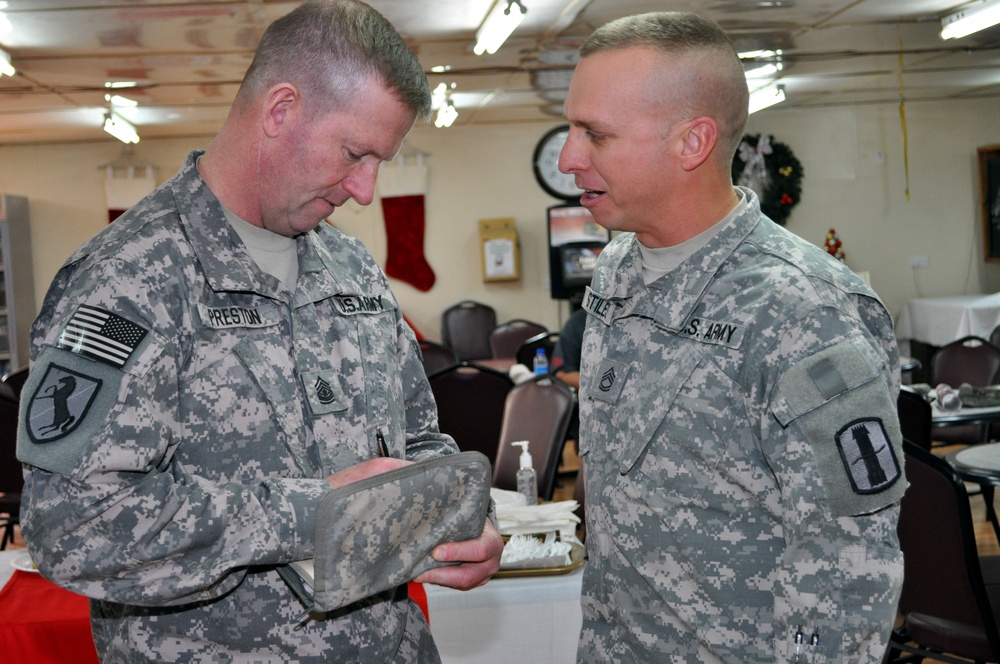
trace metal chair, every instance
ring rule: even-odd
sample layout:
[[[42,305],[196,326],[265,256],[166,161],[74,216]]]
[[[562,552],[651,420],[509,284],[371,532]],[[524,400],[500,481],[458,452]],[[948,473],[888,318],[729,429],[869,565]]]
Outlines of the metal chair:
[[[467,361],[492,358],[492,352],[489,341],[489,335],[497,323],[495,310],[489,305],[471,300],[465,300],[452,305],[443,311],[441,321],[441,331],[442,343],[456,352],[460,360]]]
[[[549,366],[552,367],[553,351],[556,344],[559,338],[559,332],[543,332],[527,339],[520,343],[517,348],[514,356],[517,363],[531,367],[538,348],[544,348],[549,362]]]
[[[439,371],[459,363],[460,361],[458,355],[451,349],[441,344],[424,339],[418,341],[425,373],[428,376]]]
[[[540,324],[523,319],[512,319],[500,324],[490,331],[489,340],[491,351],[493,358],[514,358],[521,343],[528,339],[547,332],[547,328]],[[528,366],[532,366],[529,361]]]
[[[932,443],[932,407],[925,397],[917,391],[904,385],[900,390],[897,400],[897,410],[901,428],[904,439],[908,440],[926,450],[930,450]]]
[[[1000,347],[1000,325],[999,325],[993,329],[988,337],[988,341],[995,346]]]
[[[496,459],[503,419],[505,399],[515,384],[506,374],[467,362],[462,362],[430,375],[428,379],[437,404],[440,430],[452,436],[462,451],[471,450],[482,452],[493,464]]]
[[[902,500],[898,532],[904,559],[904,577],[899,609],[904,618],[901,625],[892,631],[886,662],[920,661],[925,657],[938,661],[967,664],[969,659],[979,662],[1000,662],[1000,627],[996,621],[1000,604],[1000,556],[978,556],[968,497],[961,481],[947,462],[904,439],[905,471],[910,485]]]
[[[19,404],[12,391],[7,385],[0,385],[0,413],[0,524],[3,528],[3,533],[0,537],[0,550],[6,549],[7,544],[14,542],[15,527],[19,524],[19,515],[23,482],[22,466],[16,457],[16,447]]]
[[[24,384],[28,378],[29,370],[29,366],[24,366],[10,371],[0,377],[0,382],[4,383],[10,386],[15,396],[19,399]]]
[[[575,400],[573,392],[563,383],[548,376],[540,376],[515,386],[509,393],[505,401],[502,426],[493,474],[493,486],[502,489],[517,490],[516,476],[519,466],[520,448],[511,444],[516,441],[527,440],[537,476],[539,497],[545,500],[551,500],[555,486],[557,473]]]

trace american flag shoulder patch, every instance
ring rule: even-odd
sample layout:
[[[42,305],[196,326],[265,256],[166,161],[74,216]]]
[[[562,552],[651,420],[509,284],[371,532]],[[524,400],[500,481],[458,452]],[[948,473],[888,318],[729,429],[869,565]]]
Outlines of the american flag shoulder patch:
[[[148,329],[118,315],[100,308],[81,304],[67,323],[56,341],[57,347],[121,369],[147,334]]]

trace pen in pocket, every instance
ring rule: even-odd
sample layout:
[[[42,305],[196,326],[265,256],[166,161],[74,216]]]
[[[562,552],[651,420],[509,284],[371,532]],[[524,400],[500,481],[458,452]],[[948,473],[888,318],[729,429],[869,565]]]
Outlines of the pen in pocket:
[[[390,457],[388,450],[385,439],[383,435],[380,427],[376,427],[376,439],[378,446],[380,456],[385,457]]]

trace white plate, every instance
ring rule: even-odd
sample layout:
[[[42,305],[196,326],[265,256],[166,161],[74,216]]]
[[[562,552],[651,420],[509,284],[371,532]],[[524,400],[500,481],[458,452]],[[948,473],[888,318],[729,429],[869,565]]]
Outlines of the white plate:
[[[40,573],[32,561],[29,554],[26,552],[15,556],[10,562],[11,566],[18,570],[35,573]]]

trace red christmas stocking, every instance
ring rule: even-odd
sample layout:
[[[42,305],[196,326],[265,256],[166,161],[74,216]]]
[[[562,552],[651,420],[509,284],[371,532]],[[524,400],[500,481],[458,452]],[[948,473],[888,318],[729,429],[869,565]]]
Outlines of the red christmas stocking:
[[[427,291],[434,285],[436,277],[423,252],[425,228],[425,211],[424,204],[427,180],[427,167],[423,165],[421,158],[416,165],[385,165],[379,175],[381,201],[387,238],[387,255],[385,269],[387,276],[405,281],[421,291]]]

